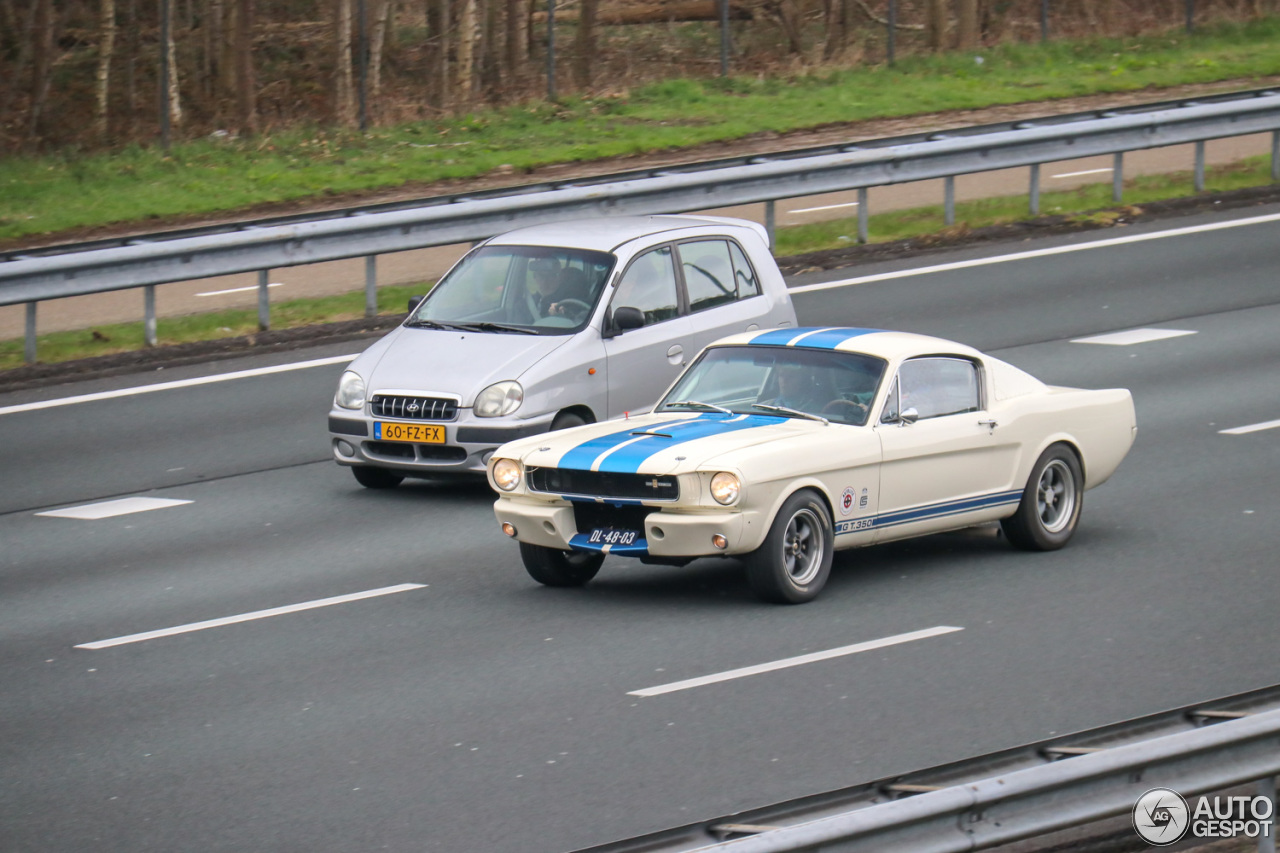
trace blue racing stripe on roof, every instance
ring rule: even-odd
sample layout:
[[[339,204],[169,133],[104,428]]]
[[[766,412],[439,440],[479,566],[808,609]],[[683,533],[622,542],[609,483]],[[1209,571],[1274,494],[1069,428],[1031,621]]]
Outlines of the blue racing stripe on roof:
[[[584,470],[589,470],[596,459],[604,453],[626,442],[636,440],[633,434],[638,428],[647,431],[660,430],[683,423],[684,419],[643,426],[626,425],[617,432],[595,437],[567,451],[558,462],[557,467]]]
[[[802,327],[770,330],[755,337],[748,342],[752,345],[779,346],[799,346],[823,349],[834,349],[842,343],[855,337],[882,331],[878,329],[861,328],[813,327]]]
[[[636,473],[643,462],[652,455],[675,447],[683,443],[711,436],[747,429],[778,424],[787,419],[781,416],[763,415],[736,415],[732,417],[718,414],[707,414],[663,430],[668,436],[647,436],[610,454],[600,462],[598,470],[613,473]]]

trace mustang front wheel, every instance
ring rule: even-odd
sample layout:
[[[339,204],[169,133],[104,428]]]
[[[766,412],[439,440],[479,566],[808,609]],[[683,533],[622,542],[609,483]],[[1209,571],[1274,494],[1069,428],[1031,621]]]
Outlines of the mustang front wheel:
[[[813,492],[801,491],[787,499],[778,513],[763,544],[746,558],[748,580],[754,591],[765,600],[780,603],[802,603],[814,599],[825,585],[831,569],[833,550],[833,531],[829,513],[823,501]]]
[[[564,551],[521,542],[519,547],[522,560],[529,575],[541,584],[554,587],[580,587],[590,581],[598,573],[605,556],[597,552]]]
[[[1001,522],[1002,530],[1013,545],[1024,550],[1055,550],[1066,544],[1076,529],[1082,507],[1083,493],[1083,479],[1080,464],[1074,452],[1065,445],[1057,444],[1045,449],[1033,468],[1016,513]]]

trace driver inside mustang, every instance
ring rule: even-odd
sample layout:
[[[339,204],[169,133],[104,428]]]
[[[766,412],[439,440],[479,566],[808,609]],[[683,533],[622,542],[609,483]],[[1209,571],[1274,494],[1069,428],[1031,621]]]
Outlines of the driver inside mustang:
[[[776,378],[777,392],[774,398],[762,402],[767,405],[777,406],[810,413],[819,413],[829,401],[831,396],[823,391],[810,368],[794,364],[779,364],[776,369]]]
[[[577,297],[572,288],[570,277],[572,270],[561,267],[558,261],[552,258],[537,258],[530,263],[533,285],[530,295],[531,308],[536,319],[552,316],[563,316],[566,312],[563,300]]]

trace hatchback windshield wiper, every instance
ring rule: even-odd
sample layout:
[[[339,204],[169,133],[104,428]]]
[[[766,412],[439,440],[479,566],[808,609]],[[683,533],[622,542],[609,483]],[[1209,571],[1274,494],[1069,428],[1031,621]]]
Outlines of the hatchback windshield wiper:
[[[821,422],[825,425],[829,425],[830,421],[824,417],[806,412],[786,407],[763,404],[753,404],[752,408],[785,415],[789,417],[796,417],[815,420]]]
[[[469,323],[461,323],[453,324],[455,328],[460,328],[470,330],[503,332],[535,335],[539,333],[529,328],[485,321],[487,322]]]
[[[410,327],[427,328],[441,330],[466,330],[466,328],[458,324],[446,323],[420,318],[417,318],[406,321],[405,325]]]
[[[704,408],[728,415],[736,414],[728,409],[720,406],[699,401],[691,400],[685,400],[666,403],[663,407],[664,409],[676,407],[693,408]]]

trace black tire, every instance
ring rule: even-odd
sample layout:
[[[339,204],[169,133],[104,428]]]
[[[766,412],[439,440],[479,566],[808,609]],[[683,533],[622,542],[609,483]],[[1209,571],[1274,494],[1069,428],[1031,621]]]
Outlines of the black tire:
[[[1060,549],[1068,542],[1077,527],[1083,503],[1084,481],[1079,460],[1073,450],[1064,444],[1055,444],[1045,450],[1033,467],[1018,508],[1014,515],[1001,521],[1003,533],[1014,546],[1024,550],[1044,551]]]
[[[777,603],[802,604],[815,598],[826,584],[832,564],[834,538],[830,514],[825,504],[815,492],[799,491],[785,501],[774,520],[763,544],[746,558],[748,581],[757,595],[764,600]]]
[[[553,420],[550,431],[555,431],[568,428],[585,425],[587,422],[583,417],[576,413],[572,412],[560,412]]]
[[[352,473],[360,485],[372,489],[389,489],[397,486],[403,481],[404,476],[391,470],[370,466],[363,465],[351,467]]]
[[[599,552],[564,551],[521,542],[520,547],[521,557],[528,574],[539,583],[553,587],[582,587],[597,575],[605,556]]]

